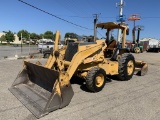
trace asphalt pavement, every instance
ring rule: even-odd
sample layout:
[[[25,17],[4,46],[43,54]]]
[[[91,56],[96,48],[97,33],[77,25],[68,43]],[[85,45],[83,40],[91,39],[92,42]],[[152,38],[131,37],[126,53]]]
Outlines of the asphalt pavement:
[[[70,104],[66,107],[52,112],[39,120],[83,120],[81,119],[88,120],[160,120],[160,53],[143,53],[141,54],[134,54],[135,58],[139,60],[143,60],[149,63],[149,67],[148,74],[144,76],[138,76],[134,75],[132,79],[128,81],[124,81],[112,80],[113,81],[106,84],[103,90],[97,93],[91,93],[87,91],[83,82],[76,82],[78,79],[74,79],[75,82],[72,83],[74,94]],[[4,61],[0,61],[0,96],[1,94],[0,101],[0,120],[36,120],[36,119],[27,108],[26,108],[10,93],[8,89],[14,81],[20,70],[22,70],[23,64],[23,60],[6,60]],[[46,59],[35,59],[31,61],[33,62],[38,61],[42,61],[42,63],[46,63]]]
[[[32,53],[36,53],[39,52],[38,49],[37,45],[36,45],[29,47],[29,45],[24,45],[26,46],[22,46],[22,49],[19,45],[19,47],[9,46],[0,46],[0,60],[1,60],[7,57],[13,58],[16,56],[14,55],[23,56],[27,56]]]

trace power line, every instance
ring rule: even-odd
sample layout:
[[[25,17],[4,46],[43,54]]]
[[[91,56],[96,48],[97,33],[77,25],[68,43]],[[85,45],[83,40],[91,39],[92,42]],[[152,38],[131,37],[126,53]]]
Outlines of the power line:
[[[23,1],[24,0],[17,0],[29,6],[42,12],[54,17],[61,20],[76,26],[79,27],[89,30],[94,30],[86,27],[84,27],[82,26],[69,21],[59,17],[53,14],[39,8],[28,3]]]
[[[92,19],[94,17],[84,16],[78,16],[66,15],[56,15],[59,16],[72,17],[79,18]],[[109,17],[101,16],[103,17],[98,17],[101,18],[117,18],[115,17]]]
[[[102,35],[97,29],[97,33],[102,37],[104,37],[104,35]]]
[[[149,19],[147,18],[154,19],[160,19],[160,17],[157,16],[153,17],[149,16],[151,17],[141,17],[141,19]]]

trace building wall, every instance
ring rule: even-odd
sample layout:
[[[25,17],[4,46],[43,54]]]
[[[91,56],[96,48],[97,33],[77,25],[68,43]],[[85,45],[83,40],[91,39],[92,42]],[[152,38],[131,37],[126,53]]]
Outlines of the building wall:
[[[11,44],[21,44],[21,41],[19,41],[19,36],[18,38],[17,34],[14,34],[15,38],[14,42],[11,42]],[[5,35],[5,33],[1,32],[0,34],[0,38],[2,35]],[[1,42],[4,43],[8,43],[6,42]]]

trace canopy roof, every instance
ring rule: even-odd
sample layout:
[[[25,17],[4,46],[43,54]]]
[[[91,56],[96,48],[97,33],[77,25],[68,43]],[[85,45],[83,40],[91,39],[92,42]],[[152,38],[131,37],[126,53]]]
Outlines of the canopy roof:
[[[101,23],[97,24],[97,26],[96,27],[104,29],[123,29],[127,27],[128,26],[121,25],[115,22],[107,22],[105,23]]]

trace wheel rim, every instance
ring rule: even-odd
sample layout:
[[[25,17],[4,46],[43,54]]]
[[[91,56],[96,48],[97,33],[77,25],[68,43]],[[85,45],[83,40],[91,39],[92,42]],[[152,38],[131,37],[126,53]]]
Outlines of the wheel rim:
[[[96,85],[97,87],[101,87],[102,86],[104,82],[104,78],[103,74],[98,74],[96,77]]]
[[[134,65],[133,61],[131,60],[130,60],[127,65],[127,69],[128,75],[131,75],[133,73]]]
[[[49,54],[47,54],[46,53],[45,58],[48,58],[49,56]]]
[[[135,53],[139,53],[140,52],[140,48],[136,47],[138,48],[135,48]]]

